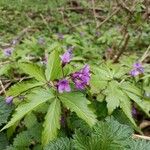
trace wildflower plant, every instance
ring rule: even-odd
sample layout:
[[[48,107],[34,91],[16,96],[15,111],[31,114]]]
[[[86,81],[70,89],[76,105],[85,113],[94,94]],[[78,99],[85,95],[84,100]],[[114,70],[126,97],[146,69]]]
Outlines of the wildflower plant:
[[[72,58],[72,51],[68,50],[61,56],[58,51],[54,50],[49,56],[45,69],[35,64],[23,62],[18,64],[20,69],[22,69],[24,73],[28,74],[31,79],[27,81],[23,81],[12,86],[7,92],[6,103],[10,104],[12,103],[16,104],[16,109],[10,121],[4,126],[2,130],[12,127],[29,113],[37,110],[40,106],[44,104],[48,105],[47,111],[43,125],[42,140],[42,144],[45,145],[50,141],[56,138],[58,131],[61,127],[61,119],[63,115],[63,111],[61,110],[67,109],[68,116],[71,110],[74,112],[81,118],[91,126],[93,126],[97,121],[96,116],[91,108],[88,106],[89,102],[86,97],[86,95],[83,91],[89,85],[90,79],[90,69],[88,65],[85,65],[81,70],[70,73],[72,74],[67,74],[65,68],[70,62]],[[24,96],[24,100],[20,100],[20,96]]]

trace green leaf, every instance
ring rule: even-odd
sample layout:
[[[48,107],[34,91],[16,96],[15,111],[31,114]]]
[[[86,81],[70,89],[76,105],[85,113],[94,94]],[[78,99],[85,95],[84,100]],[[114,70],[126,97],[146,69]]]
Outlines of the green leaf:
[[[87,100],[83,94],[76,92],[72,93],[66,93],[59,96],[60,99],[64,105],[72,111],[76,112],[77,115],[84,120],[91,126],[93,126],[96,122],[96,120],[97,122],[96,117],[92,110],[88,107],[87,102]]]
[[[118,89],[119,91],[117,82],[113,81],[111,82],[110,82],[106,90],[105,89],[106,99],[108,111],[109,115],[110,113],[111,115],[115,108],[116,109],[120,104],[118,93]]]
[[[43,127],[44,125],[44,130],[42,134],[42,141],[43,145],[49,144],[47,143],[50,141],[51,141],[57,137],[57,130],[60,129],[60,125],[61,111],[60,101],[57,99],[55,99],[51,104],[46,115],[44,124]]]
[[[46,78],[48,81],[51,80],[57,79],[62,76],[61,59],[60,61],[60,57],[59,54],[56,50],[52,52],[49,56],[48,61],[45,72]]]
[[[130,121],[135,129],[138,131],[137,126],[132,116],[132,111],[130,99],[126,96],[125,95],[123,92],[120,96],[123,96],[121,97],[120,98],[121,102],[120,103],[120,109],[121,107],[124,113]]]
[[[106,95],[107,106],[109,114],[111,114],[113,112],[115,108],[119,106],[123,111],[127,117],[136,129],[136,127],[137,127],[135,122],[132,116],[131,109],[131,105],[129,97],[120,89],[118,82],[114,81],[113,81],[109,83],[109,87],[107,89],[105,93]]]
[[[5,150],[5,149],[8,145],[8,141],[6,136],[2,131],[0,134],[0,150]]]
[[[143,140],[139,139],[141,140],[132,140],[132,141],[130,145],[130,149],[133,150],[150,150],[150,141]]]
[[[6,126],[5,126],[1,129],[3,130],[10,127],[10,126],[14,125],[17,121],[21,119],[28,113],[39,106],[43,103],[53,98],[54,97],[52,93],[52,92],[44,90],[45,89],[40,89],[42,90],[39,90],[29,95],[28,94],[28,99],[31,101],[24,104],[20,105],[16,108],[16,112],[13,115],[13,116]]]
[[[14,145],[16,147],[20,148],[21,150],[21,147],[27,147],[31,144],[32,140],[30,136],[27,131],[22,131],[24,132],[20,132],[16,137],[17,138],[14,138],[13,146]]]
[[[141,90],[134,85],[128,82],[123,82],[120,87],[125,90],[135,94],[139,96],[141,96]]]
[[[149,117],[150,115],[150,101],[145,100],[140,97],[139,97],[136,95],[130,92],[126,91],[125,90],[126,93],[129,97],[130,98],[144,111]]]
[[[19,64],[19,66],[24,72],[25,73],[32,77],[33,77],[39,81],[41,81],[45,82],[46,78],[45,80],[44,70],[39,66],[35,64],[29,63],[23,63]]]
[[[92,75],[90,83],[91,91],[91,92],[95,94],[95,93],[99,93],[101,90],[105,89],[107,85],[107,81],[105,81],[101,79],[100,79],[98,75]]]
[[[29,91],[27,90],[40,86],[44,85],[43,84],[43,82],[38,82],[34,80],[29,80],[31,81],[24,81],[16,84],[10,87],[8,91],[5,93],[9,96],[14,96],[15,97],[19,95],[24,92]]]
[[[59,138],[49,143],[44,149],[45,150],[72,150],[72,147],[71,142],[66,136],[65,138],[61,137],[62,138]]]
[[[108,117],[105,122],[102,122],[102,121],[95,125],[93,131],[88,135],[83,134],[81,131],[77,131],[73,137],[73,145],[75,149],[80,150],[124,150],[125,147],[127,147],[130,140],[130,137],[133,132],[131,128],[125,125],[120,124],[112,118]]]
[[[28,113],[24,119],[24,123],[27,128],[31,128],[32,127],[36,124],[37,124],[37,119],[35,114],[31,113],[29,113],[29,115]]]
[[[3,97],[0,96],[0,126],[5,123],[7,122],[8,118],[9,117],[11,112],[12,112],[13,108],[12,106],[6,104],[6,103]]]

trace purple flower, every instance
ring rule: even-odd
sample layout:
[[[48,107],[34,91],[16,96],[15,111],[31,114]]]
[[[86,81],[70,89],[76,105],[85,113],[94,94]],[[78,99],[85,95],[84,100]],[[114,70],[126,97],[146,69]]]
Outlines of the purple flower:
[[[141,63],[138,62],[134,64],[133,67],[133,68],[130,73],[132,77],[133,76],[134,77],[140,74],[143,74],[144,73],[144,69]]]
[[[132,116],[136,117],[138,113],[135,107],[136,106],[132,106]]]
[[[45,43],[45,39],[43,37],[39,37],[38,41],[37,41],[39,45],[44,45]]]
[[[85,65],[83,69],[82,69],[78,72],[73,73],[71,76],[72,79],[75,84],[75,87],[80,90],[81,90],[85,89],[86,85],[89,85],[90,77],[90,69],[88,65]]]
[[[70,62],[72,57],[72,49],[68,49],[64,54],[60,56],[63,66]]]
[[[96,31],[95,35],[98,37],[100,36],[100,32]]]
[[[8,96],[10,97],[6,97],[5,102],[8,104],[12,104],[13,100],[13,96]]]
[[[57,33],[57,35],[58,39],[63,40],[64,39],[64,35],[61,33]]]
[[[4,49],[4,55],[8,57],[11,56],[12,52],[13,52],[13,48],[9,47],[9,48]]]
[[[69,81],[65,79],[61,79],[63,80],[59,80],[59,82],[57,84],[57,88],[59,93],[63,93],[64,91],[69,92],[71,91],[70,84],[69,86]]]
[[[80,32],[80,34],[82,37],[86,34],[84,32]]]

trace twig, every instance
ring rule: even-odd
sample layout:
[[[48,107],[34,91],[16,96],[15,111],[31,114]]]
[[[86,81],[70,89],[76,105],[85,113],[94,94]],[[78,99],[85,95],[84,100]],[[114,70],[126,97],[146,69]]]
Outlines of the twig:
[[[140,60],[140,62],[143,62],[149,55],[150,57],[150,44],[147,49],[143,55]]]
[[[120,51],[117,55],[117,57],[116,55],[113,61],[113,63],[116,63],[119,59],[122,54],[126,49],[128,44],[128,42],[130,38],[129,34],[127,33],[125,37],[125,41],[123,46],[122,47]]]
[[[93,13],[93,15],[95,20],[96,28],[98,25],[96,14],[95,7],[95,2],[96,1],[92,0]]]
[[[66,8],[59,8],[56,10],[60,11],[64,11],[69,10],[73,11],[80,10],[80,11],[87,10],[93,10],[93,6],[92,8],[90,7],[85,8],[81,7],[70,7]],[[104,11],[104,10],[99,8],[95,8],[95,11]]]
[[[126,10],[128,14],[128,11],[131,15],[133,13],[131,9],[127,7],[125,3],[121,0],[116,0],[119,6],[125,10]]]
[[[100,27],[112,17],[121,9],[119,8],[117,8],[113,13],[112,12],[110,16],[109,16],[103,21],[99,24],[98,24],[96,28],[99,28]]]
[[[4,88],[4,86],[1,80],[0,79],[0,84],[2,89],[2,93],[3,91],[6,96],[5,86]]]
[[[143,129],[147,127],[150,127],[150,121],[146,120],[145,120],[140,124],[139,128],[140,126],[140,129]]]
[[[40,14],[41,19],[42,17],[43,22],[46,26],[49,31],[50,31],[50,29],[46,20],[42,14]]]
[[[150,140],[150,137],[141,135],[133,134],[132,138],[133,136],[133,139],[139,139]]]
[[[1,48],[3,49],[9,47],[16,46],[16,44],[20,43],[20,42],[25,34],[29,31],[31,31],[31,27],[28,27],[24,29],[14,38],[13,38],[9,44],[2,46],[4,45],[0,45]]]
[[[0,94],[4,93],[6,96],[6,90],[11,84],[11,82],[10,82],[6,84],[4,88],[4,85],[2,89],[0,92]]]

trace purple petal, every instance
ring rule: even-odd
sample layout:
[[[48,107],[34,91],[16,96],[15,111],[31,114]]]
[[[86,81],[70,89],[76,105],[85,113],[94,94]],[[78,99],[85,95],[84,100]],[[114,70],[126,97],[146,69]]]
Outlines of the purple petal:
[[[10,97],[6,97],[5,102],[8,104],[12,104],[13,100],[13,96],[8,96]]]
[[[63,93],[64,91],[69,92],[71,91],[70,84],[69,86],[69,81],[65,79],[63,79],[59,81],[57,85],[58,91],[59,93]]]

